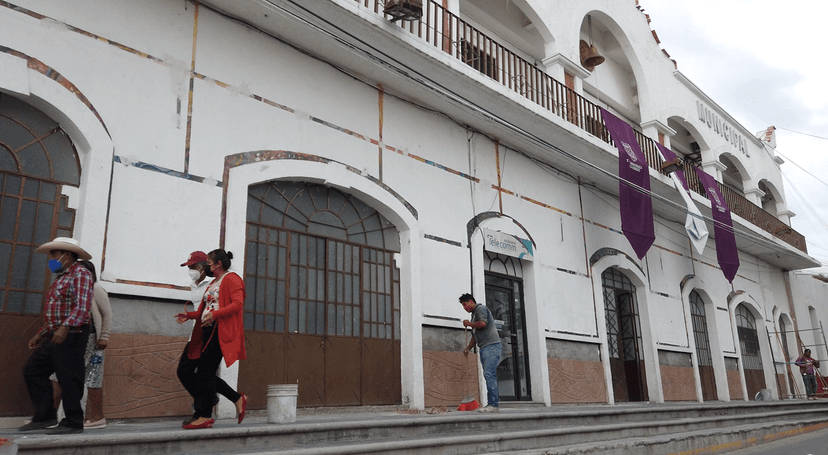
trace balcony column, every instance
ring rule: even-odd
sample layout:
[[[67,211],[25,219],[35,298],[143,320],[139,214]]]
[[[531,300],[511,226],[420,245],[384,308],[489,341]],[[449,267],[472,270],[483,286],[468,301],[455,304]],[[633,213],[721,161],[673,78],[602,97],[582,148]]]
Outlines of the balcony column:
[[[753,187],[755,188],[745,189],[744,193],[746,199],[759,207],[763,207],[762,198],[766,193],[757,187]]]
[[[677,133],[677,132],[664,123],[658,120],[652,120],[641,123],[642,132],[645,136],[649,137],[658,143],[662,143],[667,149],[670,149],[670,138]]]
[[[722,172],[728,168],[724,164],[717,160],[712,160],[710,161],[702,161],[702,170],[708,174],[715,178],[715,181],[722,182]]]
[[[454,15],[459,17],[460,13],[460,0],[440,0],[440,4],[448,11]]]
[[[583,93],[583,80],[591,74],[579,64],[574,62],[562,54],[558,53],[550,57],[544,58],[542,61],[547,73],[554,79],[565,84],[567,74],[573,76],[574,82],[574,87],[569,87],[581,96]]]
[[[785,209],[777,213],[777,218],[784,223],[789,226],[791,226],[791,218],[797,215],[793,212],[789,210]]]

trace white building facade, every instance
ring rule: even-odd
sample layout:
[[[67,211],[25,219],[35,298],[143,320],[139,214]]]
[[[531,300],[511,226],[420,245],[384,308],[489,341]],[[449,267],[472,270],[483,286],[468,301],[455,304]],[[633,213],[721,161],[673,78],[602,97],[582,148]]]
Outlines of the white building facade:
[[[90,254],[117,313],[104,386],[107,417],[140,417],[189,413],[189,399],[174,373],[188,331],[172,320],[188,297],[187,272],[179,266],[192,250],[226,249],[234,253],[233,267],[246,281],[245,322],[247,358],[220,373],[250,396],[253,408],[265,408],[266,385],[299,382],[299,406],[407,405],[416,408],[456,405],[467,394],[485,390],[476,358],[462,356],[464,312],[456,298],[469,291],[495,312],[504,346],[498,377],[502,401],[542,404],[746,400],[765,388],[777,399],[802,394],[802,378],[783,364],[804,346],[823,345],[824,283],[797,271],[820,265],[806,253],[804,237],[792,230],[772,128],[756,137],[684,76],[660,45],[635,1],[426,0],[419,21],[390,21],[380,0],[258,0],[62,2],[19,0],[0,3],[0,286],[0,323],[9,348],[9,394],[0,401],[0,415],[24,415],[29,406],[19,372],[50,280],[45,258],[33,253],[35,246],[59,235],[73,235]],[[660,172],[656,141],[682,156],[689,176],[694,165],[717,179],[732,212],[740,265],[732,284],[722,275],[712,235],[701,255],[694,250],[684,230],[686,211],[671,178]],[[617,151],[602,123],[601,107],[633,126],[649,163],[656,240],[640,260],[621,231]],[[710,203],[694,179],[691,194],[713,233]],[[591,69],[582,62],[582,45],[592,43],[605,60]]]

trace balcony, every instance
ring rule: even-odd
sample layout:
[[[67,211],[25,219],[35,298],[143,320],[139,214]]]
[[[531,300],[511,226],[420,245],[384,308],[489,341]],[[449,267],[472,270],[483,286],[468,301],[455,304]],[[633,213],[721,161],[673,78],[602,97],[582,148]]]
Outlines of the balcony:
[[[433,1],[425,0],[423,4],[423,15],[419,21],[401,22],[397,23],[402,29],[475,69],[503,86],[610,145],[614,144],[604,128],[599,107],[553,78],[530,62],[519,56],[460,18]],[[720,182],[719,187],[732,213],[751,223],[806,254],[807,250],[805,238],[787,225]],[[636,129],[636,135],[650,167],[660,172],[662,161],[654,141]],[[701,195],[705,195],[694,169],[689,166],[685,171],[690,189]],[[384,0],[354,0],[362,6],[382,16]]]

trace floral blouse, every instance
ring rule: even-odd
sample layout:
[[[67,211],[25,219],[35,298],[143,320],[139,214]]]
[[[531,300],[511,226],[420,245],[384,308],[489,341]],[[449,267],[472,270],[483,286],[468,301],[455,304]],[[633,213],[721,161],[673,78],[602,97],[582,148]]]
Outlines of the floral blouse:
[[[202,315],[202,321],[205,314],[210,313],[219,309],[219,291],[222,280],[228,274],[226,273],[220,278],[210,283],[210,284],[205,292],[203,297],[205,305]],[[211,325],[216,321],[214,320],[208,325]]]

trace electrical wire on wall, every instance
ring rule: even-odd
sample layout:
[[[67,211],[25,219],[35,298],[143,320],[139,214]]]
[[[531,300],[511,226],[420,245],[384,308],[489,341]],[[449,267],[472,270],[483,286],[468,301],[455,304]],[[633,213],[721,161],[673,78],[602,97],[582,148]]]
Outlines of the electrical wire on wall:
[[[468,176],[477,177],[476,172],[476,159],[472,164],[473,158],[473,140],[476,132],[466,128],[467,140]],[[477,213],[475,205],[475,191],[474,187],[475,183],[472,179],[468,180],[469,185],[472,213],[473,218]]]
[[[467,137],[467,146],[469,173],[470,176],[476,177],[476,160],[474,160],[474,166],[472,165],[473,147],[473,140],[476,133],[477,132],[466,129]],[[469,262],[470,283],[469,292],[474,292],[474,278],[473,255],[471,245],[468,245],[469,255]],[[475,203],[475,183],[472,179],[468,179],[470,195],[472,211],[471,219],[473,219],[477,214]],[[475,226],[475,230],[480,228],[479,226]],[[472,134],[469,136],[469,131]],[[469,238],[470,241],[471,236]]]

